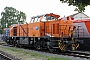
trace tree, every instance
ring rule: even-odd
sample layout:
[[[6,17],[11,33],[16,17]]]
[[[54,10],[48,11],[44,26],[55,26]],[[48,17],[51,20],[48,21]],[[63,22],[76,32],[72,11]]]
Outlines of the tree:
[[[80,12],[84,12],[85,11],[85,7],[89,5],[90,5],[90,0],[59,0],[63,3],[68,3],[69,7],[71,5],[76,6],[79,11]]]
[[[1,14],[0,26],[1,24],[0,28],[2,29],[0,31],[5,28],[8,27],[13,24],[19,24],[19,23],[21,24],[25,23],[26,19],[26,14],[20,11],[19,11],[12,7],[5,7],[3,12]]]

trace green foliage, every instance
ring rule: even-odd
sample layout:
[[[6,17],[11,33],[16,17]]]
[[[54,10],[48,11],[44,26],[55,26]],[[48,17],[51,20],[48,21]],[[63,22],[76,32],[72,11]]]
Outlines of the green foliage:
[[[2,11],[1,15],[0,26],[1,24],[0,29],[0,33],[2,33],[2,29],[8,27],[13,24],[17,24],[21,23],[19,24],[25,23],[26,19],[26,14],[20,11],[19,11],[12,7],[5,7],[3,13]]]
[[[69,6],[72,5],[77,7],[79,11],[80,12],[84,12],[86,6],[90,5],[90,0],[59,0],[63,3],[68,3]]]

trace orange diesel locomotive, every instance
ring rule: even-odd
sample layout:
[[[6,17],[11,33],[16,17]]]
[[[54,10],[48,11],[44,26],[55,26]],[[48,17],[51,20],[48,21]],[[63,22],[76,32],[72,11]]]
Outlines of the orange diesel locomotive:
[[[76,50],[79,46],[79,44],[77,43],[75,43],[75,41],[72,35],[73,35],[74,28],[73,23],[71,20],[64,21],[63,19],[59,19],[60,16],[52,13],[48,14],[46,14],[37,16],[31,17],[31,20],[29,24],[28,23],[24,24],[18,24],[10,26],[10,35],[8,40],[7,41],[8,44],[12,44],[18,46],[22,46],[33,47],[37,49],[37,50],[46,49],[50,49],[48,50],[53,51],[57,49],[64,50],[64,51],[67,50]]]

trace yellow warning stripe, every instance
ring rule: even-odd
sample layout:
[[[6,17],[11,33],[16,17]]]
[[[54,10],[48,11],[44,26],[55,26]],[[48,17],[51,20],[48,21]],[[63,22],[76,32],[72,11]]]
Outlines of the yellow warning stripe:
[[[59,44],[59,48],[62,50],[65,50],[65,44]]]
[[[72,50],[76,50],[79,46],[79,43],[75,44],[72,44]]]
[[[79,46],[79,44],[80,43],[76,44],[76,50]]]
[[[74,38],[72,38],[72,43],[74,43]]]

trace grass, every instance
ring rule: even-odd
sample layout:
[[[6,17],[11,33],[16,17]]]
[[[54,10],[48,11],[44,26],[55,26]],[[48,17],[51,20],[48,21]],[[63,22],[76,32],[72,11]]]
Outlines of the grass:
[[[70,59],[62,58],[56,57],[48,57],[48,59],[46,60],[72,60]]]
[[[2,41],[0,41],[0,45],[6,44],[6,42]]]
[[[0,50],[10,54],[17,57],[17,58],[21,58],[23,60],[72,60],[70,59],[60,57],[50,56],[45,56],[41,54],[33,52],[29,52],[23,49],[19,49],[15,48],[11,47],[13,48],[9,48],[1,46],[0,45]]]

